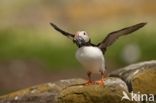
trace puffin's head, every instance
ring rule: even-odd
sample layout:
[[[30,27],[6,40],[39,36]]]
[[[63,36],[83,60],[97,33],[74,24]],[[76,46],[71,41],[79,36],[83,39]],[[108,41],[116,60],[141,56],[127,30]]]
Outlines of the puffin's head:
[[[80,47],[84,45],[87,45],[90,41],[90,39],[87,33],[88,32],[83,31],[79,31],[75,34],[74,39],[73,41]]]

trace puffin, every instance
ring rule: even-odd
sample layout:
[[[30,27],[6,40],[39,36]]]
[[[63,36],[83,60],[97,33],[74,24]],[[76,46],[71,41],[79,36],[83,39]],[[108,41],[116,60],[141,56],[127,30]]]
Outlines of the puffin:
[[[70,33],[66,31],[63,30],[53,23],[51,21],[50,24],[54,29],[62,34],[68,38],[73,41],[73,43],[77,45],[78,48],[76,52],[76,58],[81,65],[87,70],[88,82],[87,80],[86,84],[90,84],[94,83],[91,78],[92,73],[93,74],[97,74],[101,75],[101,79],[95,82],[102,85],[104,85],[105,78],[107,77],[105,59],[105,53],[108,47],[112,45],[119,37],[130,34],[135,31],[143,27],[147,24],[146,22],[142,22],[125,28],[109,33],[102,41],[96,44],[93,44],[91,41],[91,39],[86,31],[78,31],[75,33]]]

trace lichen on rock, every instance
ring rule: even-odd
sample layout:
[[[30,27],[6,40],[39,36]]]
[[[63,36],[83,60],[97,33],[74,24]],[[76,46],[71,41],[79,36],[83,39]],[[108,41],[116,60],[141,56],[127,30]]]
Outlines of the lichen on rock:
[[[97,85],[98,84],[92,85],[86,85],[72,86],[63,90],[62,91],[58,97],[58,103],[120,103],[121,101],[122,96],[123,96],[122,92],[124,91],[128,93],[128,90],[126,85],[121,79],[117,78],[107,78],[105,82],[105,86]]]

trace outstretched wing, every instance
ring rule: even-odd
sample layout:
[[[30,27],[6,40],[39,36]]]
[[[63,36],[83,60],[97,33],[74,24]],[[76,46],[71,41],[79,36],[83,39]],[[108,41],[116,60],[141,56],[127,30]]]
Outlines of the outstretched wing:
[[[54,29],[62,34],[67,37],[71,39],[73,39],[74,35],[75,34],[69,33],[61,29],[53,23],[50,23],[50,24]]]
[[[106,50],[108,46],[109,46],[115,42],[115,40],[119,38],[120,36],[127,35],[143,27],[146,23],[141,23],[128,27],[124,28],[120,30],[109,33],[104,40],[97,45],[103,52],[104,54]]]

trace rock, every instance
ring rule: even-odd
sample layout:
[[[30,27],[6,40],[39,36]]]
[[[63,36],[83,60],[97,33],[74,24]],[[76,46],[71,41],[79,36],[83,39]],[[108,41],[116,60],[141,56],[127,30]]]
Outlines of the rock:
[[[95,85],[86,85],[72,86],[67,88],[63,90],[62,91],[58,97],[58,103],[120,103],[120,102],[124,103],[125,101],[121,101],[121,99],[123,95],[122,93],[123,91],[128,92],[127,86],[126,85],[121,79],[117,78],[107,78],[105,82],[105,86]],[[129,103],[130,102],[126,101],[127,102]]]
[[[143,62],[135,64],[130,65],[124,68],[118,70],[111,73],[110,76],[120,77],[121,78],[128,84],[129,90],[129,91],[138,92],[149,94],[156,94],[156,60],[152,60],[152,61]]]
[[[117,103],[121,102],[122,92],[124,91],[128,93],[128,90],[126,85],[120,78],[116,78],[108,77],[105,82],[105,86],[101,86],[96,84],[92,85],[84,85],[85,81],[86,80],[80,79],[76,79],[62,80],[52,83],[48,83],[36,86],[31,87],[23,90],[20,90],[16,92],[0,97],[0,103],[96,103]],[[122,101],[122,103],[124,102],[126,101]]]
[[[71,79],[67,80],[62,80],[52,83],[51,82],[49,83],[44,84],[35,86],[25,89],[17,91],[18,92],[11,93],[7,95],[1,96],[0,99],[0,103],[56,103],[56,98],[61,91],[63,89],[69,86],[73,85],[77,85],[81,84],[85,82],[85,80],[81,79]]]

